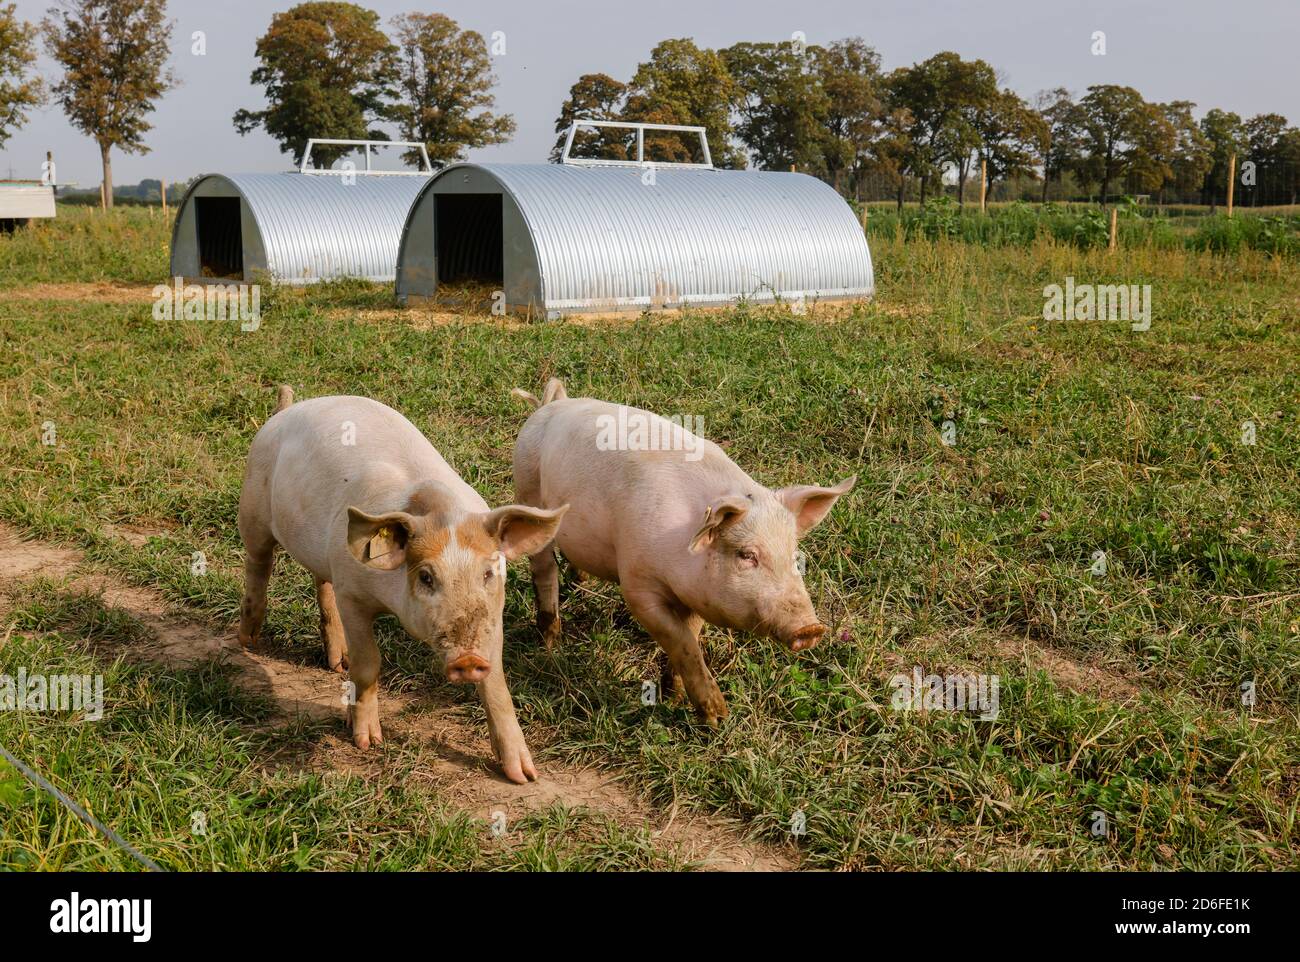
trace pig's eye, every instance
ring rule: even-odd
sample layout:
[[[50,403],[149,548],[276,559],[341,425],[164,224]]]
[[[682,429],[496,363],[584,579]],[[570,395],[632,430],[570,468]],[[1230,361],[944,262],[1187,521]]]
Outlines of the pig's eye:
[[[434,580],[430,571],[426,569],[421,569],[417,575],[420,584],[428,588],[432,588],[434,584]]]
[[[737,557],[744,564],[752,566],[757,565],[758,561],[758,555],[753,549],[743,548],[737,551]]]

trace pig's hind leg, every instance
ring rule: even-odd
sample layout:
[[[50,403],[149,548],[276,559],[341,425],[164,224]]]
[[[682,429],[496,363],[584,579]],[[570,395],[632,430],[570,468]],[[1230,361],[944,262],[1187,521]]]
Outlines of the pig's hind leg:
[[[266,613],[266,592],[274,561],[276,543],[268,528],[253,519],[248,518],[241,512],[239,527],[246,551],[245,572],[245,587],[240,609],[239,643],[244,647],[252,647],[259,640]]]
[[[537,625],[544,645],[549,651],[562,636],[562,626],[558,610],[559,600],[559,570],[552,543],[536,554],[530,556],[530,566],[537,605]]]
[[[562,627],[559,615],[559,577],[554,540],[529,558],[532,579],[537,606],[537,625],[544,645],[549,651],[562,636]],[[536,446],[522,437],[516,449],[513,466],[517,503],[542,507],[539,456]]]
[[[348,668],[347,643],[332,584],[317,577],[316,584],[318,605],[320,613],[320,632],[327,665],[332,671],[343,672]]]

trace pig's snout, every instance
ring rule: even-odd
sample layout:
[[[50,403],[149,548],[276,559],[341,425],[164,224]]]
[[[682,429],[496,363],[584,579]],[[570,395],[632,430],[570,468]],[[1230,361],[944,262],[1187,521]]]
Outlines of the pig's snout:
[[[800,651],[813,648],[820,640],[827,630],[825,626],[819,623],[813,623],[800,628],[793,632],[786,641],[792,651]]]
[[[488,675],[490,671],[490,663],[482,657],[473,653],[466,653],[447,663],[446,668],[447,679],[453,683],[462,684],[477,683],[483,681]]]

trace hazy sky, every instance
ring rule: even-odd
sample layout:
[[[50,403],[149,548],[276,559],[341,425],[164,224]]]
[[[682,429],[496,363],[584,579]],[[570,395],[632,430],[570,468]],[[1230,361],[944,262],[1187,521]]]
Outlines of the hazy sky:
[[[441,12],[486,36],[503,30],[507,53],[495,58],[497,109],[513,114],[519,127],[511,143],[470,153],[473,161],[542,162],[554,140],[553,123],[570,85],[583,72],[604,72],[626,81],[659,39],[688,36],[704,47],[723,47],[740,40],[779,41],[800,30],[810,44],[859,35],[881,52],[885,69],[909,65],[944,49],[989,61],[1011,86],[1027,98],[1044,87],[1065,86],[1077,92],[1094,82],[1132,85],[1150,100],[1186,99],[1198,103],[1198,115],[1214,105],[1246,115],[1276,111],[1300,124],[1300,77],[1295,46],[1300,37],[1300,1],[1256,0],[1236,4],[1213,0],[985,0],[979,3],[954,0],[755,0],[728,4],[699,0],[444,0],[428,5],[399,0],[364,3],[384,18],[406,11]],[[264,32],[274,11],[292,6],[290,0],[271,3],[246,0],[170,0],[169,11],[175,22],[173,67],[182,84],[158,103],[144,156],[114,153],[114,181],[122,185],[160,176],[173,183],[200,173],[285,170],[290,160],[265,133],[238,136],[230,120],[236,109],[263,107],[260,91],[249,84],[256,38]],[[0,152],[0,176],[38,177],[46,149],[55,151],[59,180],[93,187],[100,178],[98,151],[92,140],[73,130],[57,105],[38,110]],[[50,0],[16,0],[19,17],[35,22],[43,16]],[[206,56],[191,55],[192,32],[206,33]],[[1107,55],[1091,55],[1092,33],[1106,33]],[[40,70],[53,78],[54,66],[42,55]]]

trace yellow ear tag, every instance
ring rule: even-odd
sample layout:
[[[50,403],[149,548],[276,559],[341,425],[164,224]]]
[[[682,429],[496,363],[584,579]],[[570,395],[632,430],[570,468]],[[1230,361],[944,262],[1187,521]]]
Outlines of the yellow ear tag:
[[[379,528],[368,543],[368,556],[372,559],[381,557],[390,553],[395,549],[396,545],[392,530],[388,525]]]

